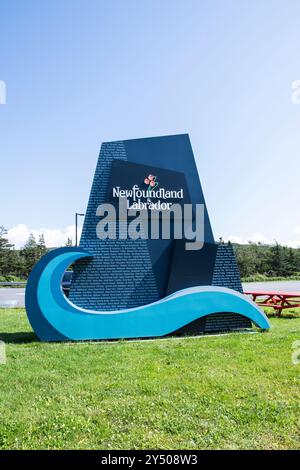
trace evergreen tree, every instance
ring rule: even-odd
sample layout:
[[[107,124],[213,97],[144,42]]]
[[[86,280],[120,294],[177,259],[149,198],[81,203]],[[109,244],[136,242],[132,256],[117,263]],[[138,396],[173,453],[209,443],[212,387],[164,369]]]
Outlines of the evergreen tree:
[[[235,246],[235,249],[237,261],[241,277],[246,277],[256,272],[255,265],[255,260],[252,255],[251,250],[247,249],[246,250],[241,246]]]
[[[45,254],[46,254],[47,250],[45,242],[44,234],[40,234],[39,236],[39,240],[37,244],[37,246],[38,254],[40,258]]]
[[[33,267],[40,258],[40,248],[37,243],[33,234],[31,232],[27,241],[21,251],[21,256],[23,257],[24,261],[24,273],[27,277],[31,271]]]
[[[271,247],[270,252],[271,250],[271,260],[270,258],[272,271],[274,272],[275,276],[282,276],[283,274],[283,257],[282,248],[276,241],[275,245]]]
[[[5,236],[7,233],[7,231],[4,226],[0,226],[0,274],[5,276],[10,269],[10,252],[14,245],[10,244],[8,240]]]
[[[14,245],[10,243],[6,237],[7,231],[4,226],[0,226],[0,275],[5,277],[8,281],[11,276],[23,276],[24,266],[23,260],[20,255],[19,251],[15,250]]]

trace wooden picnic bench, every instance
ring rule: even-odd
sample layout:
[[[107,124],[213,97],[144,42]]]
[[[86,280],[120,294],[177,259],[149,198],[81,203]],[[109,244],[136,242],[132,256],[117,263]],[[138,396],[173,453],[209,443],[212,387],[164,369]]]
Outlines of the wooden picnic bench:
[[[267,291],[246,291],[245,294],[251,296],[253,301],[257,303],[257,305],[264,307],[270,307],[277,311],[279,315],[281,314],[284,309],[296,308],[300,308],[300,293],[294,292],[289,292]]]

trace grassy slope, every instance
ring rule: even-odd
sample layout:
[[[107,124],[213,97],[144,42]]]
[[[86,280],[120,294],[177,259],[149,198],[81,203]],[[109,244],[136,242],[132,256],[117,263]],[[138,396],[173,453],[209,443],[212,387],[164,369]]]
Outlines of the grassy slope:
[[[7,341],[8,363],[0,366],[0,448],[97,448],[102,449],[153,448],[168,449],[255,448],[259,449],[300,448],[299,437],[300,400],[299,396],[300,366],[291,365],[291,346],[293,341],[300,339],[300,319],[272,319],[272,329],[270,333],[249,335],[233,335],[187,339],[140,342],[88,343],[66,344],[42,344],[37,341],[30,329],[23,310],[0,310],[0,339]]]

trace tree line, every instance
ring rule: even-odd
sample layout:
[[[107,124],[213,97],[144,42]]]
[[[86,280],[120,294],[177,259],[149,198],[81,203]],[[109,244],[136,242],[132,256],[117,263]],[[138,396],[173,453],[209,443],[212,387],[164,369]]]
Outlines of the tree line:
[[[237,261],[242,278],[269,278],[280,277],[284,278],[291,277],[300,277],[300,249],[295,249],[283,246],[277,243],[271,246],[260,243],[250,243],[245,245],[232,244],[236,255]],[[26,279],[36,262],[50,249],[46,247],[43,233],[39,235],[38,240],[31,233],[25,245],[21,249],[17,249],[9,241],[6,236],[8,231],[2,226],[0,226],[0,281],[11,281],[19,279]],[[72,239],[68,239],[65,246],[72,246]],[[222,244],[222,239],[219,240]]]
[[[277,277],[282,278],[299,277],[300,281],[300,249],[296,249],[284,246],[277,243],[273,245],[258,244],[249,242],[247,245],[243,245],[233,244],[240,272],[242,278],[263,278],[272,278]]]
[[[12,281],[22,279],[26,280],[33,267],[40,258],[49,250],[46,246],[44,236],[44,234],[40,234],[37,241],[31,232],[27,241],[21,249],[16,249],[14,245],[10,243],[6,236],[7,235],[7,231],[4,226],[0,226],[0,281]],[[66,245],[70,246],[72,245],[72,241],[69,238]]]

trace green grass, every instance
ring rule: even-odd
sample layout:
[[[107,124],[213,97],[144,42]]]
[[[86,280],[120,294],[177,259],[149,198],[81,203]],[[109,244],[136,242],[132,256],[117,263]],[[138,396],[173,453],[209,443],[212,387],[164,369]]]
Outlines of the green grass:
[[[0,367],[0,449],[151,449],[300,449],[299,429],[300,421],[300,365],[296,366],[291,364],[292,342],[300,339],[300,318],[271,319],[273,329],[268,333],[223,335],[225,336],[135,342],[43,344],[37,341],[27,322],[24,310],[0,310],[0,338],[7,343],[7,364]]]
[[[28,280],[26,279],[18,276],[7,274],[9,275],[0,275],[0,282],[25,282]]]
[[[300,308],[294,308],[284,309],[279,315],[278,311],[271,307],[263,307],[264,312],[265,312],[269,319],[272,317],[276,317],[289,318],[300,318]]]

